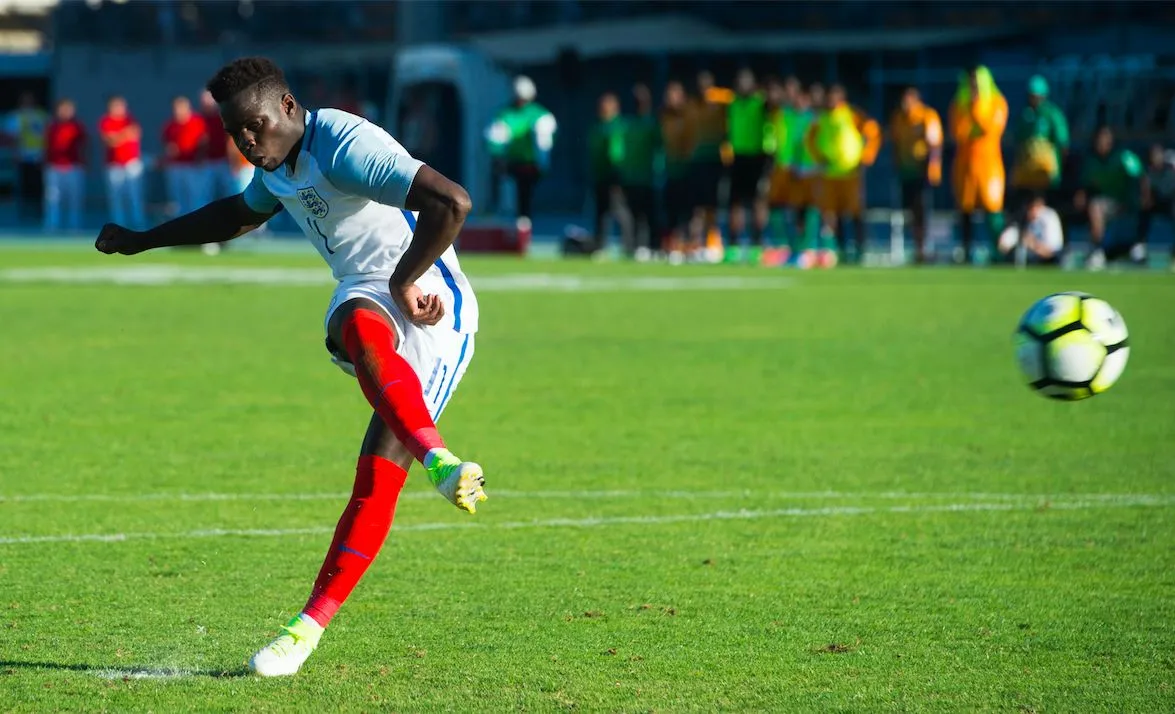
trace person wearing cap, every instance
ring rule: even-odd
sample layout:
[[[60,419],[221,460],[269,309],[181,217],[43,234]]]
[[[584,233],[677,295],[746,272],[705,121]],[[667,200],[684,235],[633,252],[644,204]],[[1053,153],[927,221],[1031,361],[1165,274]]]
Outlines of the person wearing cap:
[[[517,225],[519,233],[529,235],[531,224],[531,201],[535,185],[549,164],[549,155],[553,147],[556,125],[554,116],[536,101],[537,91],[534,81],[525,76],[517,76],[514,81],[514,101],[501,111],[485,132],[490,153],[495,161],[496,181],[505,175],[513,180],[516,192]]]
[[[1029,80],[1027,87],[1028,103],[1015,120],[1013,131],[1013,152],[1014,160],[1011,184],[1016,199],[1016,210],[1021,211],[1029,198],[1042,192],[1055,203],[1059,203],[1055,194],[1061,183],[1062,163],[1069,150],[1069,129],[1067,121],[1061,109],[1048,99],[1049,85],[1044,76],[1036,75]]]

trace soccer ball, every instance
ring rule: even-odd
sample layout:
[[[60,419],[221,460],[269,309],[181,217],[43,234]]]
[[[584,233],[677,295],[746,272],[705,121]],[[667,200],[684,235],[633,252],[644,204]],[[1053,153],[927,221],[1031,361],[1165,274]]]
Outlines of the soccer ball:
[[[1065,292],[1047,296],[1033,304],[1022,318],[1015,335],[1017,361],[1030,387],[1044,396],[1069,401],[1084,399],[1108,390],[1118,379],[1126,366],[1129,353],[1127,328],[1121,315],[1105,301],[1081,292]]]

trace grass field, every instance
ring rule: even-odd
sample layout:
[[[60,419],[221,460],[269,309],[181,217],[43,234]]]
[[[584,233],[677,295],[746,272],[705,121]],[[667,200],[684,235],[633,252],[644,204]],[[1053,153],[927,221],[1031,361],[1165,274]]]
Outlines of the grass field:
[[[475,518],[462,517],[414,474],[384,551],[299,676],[277,682],[244,676],[244,663],[304,601],[346,496],[368,410],[357,388],[328,362],[319,331],[330,286],[316,258],[293,256],[163,254],[116,260],[73,250],[2,250],[0,262],[0,711],[863,711],[1160,712],[1175,705],[1175,276],[958,270],[791,273],[750,269],[467,260],[483,309],[476,357],[441,425],[455,451],[486,466],[489,500]],[[1021,312],[1037,297],[1065,288],[1092,291],[1119,307],[1131,329],[1132,363],[1111,393],[1077,404],[1053,403],[1030,394],[1015,371],[1009,337]],[[110,285],[111,268],[148,267],[121,279],[176,284]]]

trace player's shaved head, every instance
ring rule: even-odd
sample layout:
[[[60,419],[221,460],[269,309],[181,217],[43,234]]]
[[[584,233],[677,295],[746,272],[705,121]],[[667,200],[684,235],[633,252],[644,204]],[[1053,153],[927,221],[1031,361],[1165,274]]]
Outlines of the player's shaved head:
[[[305,129],[302,109],[290,92],[283,72],[272,60],[260,57],[247,57],[235,60],[221,68],[207,84],[207,89],[218,104],[226,132],[230,135],[243,155],[253,164],[267,171],[274,171],[285,162],[302,139]]]

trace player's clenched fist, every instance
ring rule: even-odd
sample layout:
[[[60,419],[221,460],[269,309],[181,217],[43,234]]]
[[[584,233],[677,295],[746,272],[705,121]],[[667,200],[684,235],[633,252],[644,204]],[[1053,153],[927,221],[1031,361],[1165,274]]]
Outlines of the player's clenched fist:
[[[390,294],[404,316],[414,323],[420,325],[436,325],[444,315],[444,304],[437,295],[426,295],[414,284],[399,286],[392,284],[390,288]]]
[[[97,250],[106,254],[115,254],[132,255],[143,251],[147,247],[144,242],[144,234],[113,223],[103,225],[95,244]]]

